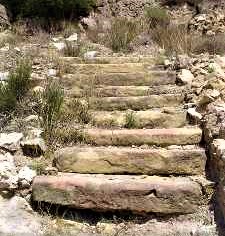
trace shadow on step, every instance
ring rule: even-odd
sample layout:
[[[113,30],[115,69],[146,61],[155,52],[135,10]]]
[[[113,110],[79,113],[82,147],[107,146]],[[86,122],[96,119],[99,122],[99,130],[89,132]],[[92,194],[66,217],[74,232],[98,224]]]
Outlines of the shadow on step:
[[[172,214],[174,215],[167,215],[153,214],[155,213],[150,214],[138,215],[128,211],[103,212],[97,212],[92,210],[82,209],[76,209],[65,206],[58,205],[42,202],[33,202],[33,209],[42,215],[46,215],[54,217],[58,217],[66,220],[70,220],[80,222],[85,222],[91,225],[95,225],[103,220],[113,223],[120,224],[118,223],[128,222],[138,224],[143,224],[151,220],[157,219],[157,221],[167,221],[179,218],[180,215]]]

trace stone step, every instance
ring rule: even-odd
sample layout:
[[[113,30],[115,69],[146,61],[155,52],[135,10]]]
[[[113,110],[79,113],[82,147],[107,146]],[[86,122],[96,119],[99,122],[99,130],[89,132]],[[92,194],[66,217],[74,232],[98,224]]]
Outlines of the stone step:
[[[140,72],[136,71],[129,70],[129,71],[125,73],[120,73],[118,70],[114,73],[102,73],[98,70],[96,74],[94,71],[88,72],[85,74],[79,74],[79,71],[74,71],[74,74],[65,74],[62,79],[62,84],[66,87],[70,87],[77,86],[82,87],[83,85],[88,86],[100,85],[111,86],[155,86],[162,85],[175,84],[176,80],[176,73],[168,71],[154,71],[144,72],[142,69]]]
[[[145,110],[153,108],[171,107],[175,107],[179,106],[183,104],[185,95],[183,94],[164,94],[160,95],[139,96],[135,97],[102,97],[104,98],[92,97],[90,100],[90,109],[97,110],[113,111],[116,110],[125,110],[129,109],[134,110]]]
[[[140,72],[147,72],[153,67],[147,63],[133,63],[113,64],[83,64],[85,63],[81,64],[74,63],[76,64],[68,64],[67,67],[67,71],[74,73],[88,74],[105,73],[121,73]]]
[[[72,64],[77,63],[79,64],[84,63],[107,64],[115,64],[134,63],[147,63],[151,65],[154,65],[155,63],[155,58],[153,57],[115,57],[111,57],[107,56],[109,57],[95,57],[91,59],[86,59],[78,57],[62,57],[59,59],[65,63],[69,63]]]
[[[119,147],[78,147],[70,147],[59,150],[55,153],[55,159],[56,167],[62,172],[86,173],[91,174],[126,174],[167,175],[175,174],[178,175],[199,175],[204,174],[206,162],[206,157],[204,149],[191,146],[189,146],[182,148],[175,148],[171,149],[159,148],[156,149],[152,148],[147,149]]]
[[[147,176],[111,175],[95,175],[62,173],[57,176],[39,176],[34,178],[32,190],[34,201],[43,202],[68,206],[75,208],[88,209],[99,211],[131,211],[137,213],[151,213],[149,212],[164,214],[182,214],[193,213],[198,210],[199,205],[202,205],[203,197],[201,186],[190,178],[180,177],[169,177]]]
[[[158,95],[163,94],[179,94],[186,93],[188,89],[184,86],[180,87],[175,85],[162,85],[160,86],[155,86],[151,87],[147,86],[109,86],[95,87],[95,86],[91,88],[91,91],[89,86],[82,86],[82,88],[78,86],[74,86],[70,89],[67,91],[67,95],[71,97],[82,97],[86,94],[91,92],[92,94],[93,96],[100,97],[119,97],[140,96]]]
[[[202,129],[195,127],[186,127],[184,128],[157,129],[111,129],[113,130],[108,129],[104,129],[92,128],[84,130],[86,143],[93,144],[101,146],[130,146],[135,145],[139,146],[144,145],[155,145],[159,146],[180,145],[199,144],[201,140],[202,136]]]
[[[186,116],[187,112],[183,109],[167,108],[159,109],[141,111],[114,111],[110,112],[104,111],[97,111],[91,112],[92,121],[94,126],[101,127],[110,127],[145,128],[177,128],[185,126],[186,122]]]

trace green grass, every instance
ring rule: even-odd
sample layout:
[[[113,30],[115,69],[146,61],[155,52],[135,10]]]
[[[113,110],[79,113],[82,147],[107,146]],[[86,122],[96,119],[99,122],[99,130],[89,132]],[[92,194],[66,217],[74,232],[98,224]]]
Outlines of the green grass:
[[[17,66],[14,70],[10,71],[8,78],[6,82],[0,84],[0,112],[4,113],[5,112],[10,112],[14,109],[15,109],[17,102],[21,101],[21,100],[26,94],[30,88],[31,84],[30,76],[31,74],[32,69],[31,65],[27,59],[22,59],[17,62]]]
[[[40,119],[40,122],[44,132],[44,137],[48,144],[49,144],[53,143],[54,135],[55,131],[60,120],[61,113],[63,105],[64,99],[64,92],[59,85],[59,84],[53,81],[48,81],[48,83],[47,83],[44,91],[39,93],[35,94],[37,106],[36,107],[36,111]]]
[[[125,124],[124,127],[129,129],[136,128],[137,126],[137,122],[136,117],[134,111],[128,111],[126,114],[125,120]]]

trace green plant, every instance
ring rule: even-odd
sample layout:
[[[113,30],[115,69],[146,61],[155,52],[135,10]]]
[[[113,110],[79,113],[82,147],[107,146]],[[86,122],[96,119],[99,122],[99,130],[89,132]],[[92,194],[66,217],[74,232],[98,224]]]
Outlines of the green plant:
[[[132,20],[125,18],[115,18],[112,23],[111,30],[110,28],[106,34],[106,38],[105,41],[106,45],[110,47],[114,51],[116,52],[121,51],[129,51],[130,49],[130,43],[136,38],[139,33],[141,29],[139,22],[136,20]]]
[[[162,8],[158,6],[153,6],[145,9],[145,17],[150,29],[153,28],[157,27],[155,26],[160,26],[164,27],[168,25],[170,23],[170,19],[168,14],[167,13],[166,9]]]
[[[43,127],[45,140],[49,143],[52,143],[54,135],[55,129],[56,129],[60,119],[63,104],[64,100],[64,92],[58,84],[58,83],[49,80],[43,92],[39,92],[35,94],[36,99],[37,103],[36,109],[35,109],[40,119],[41,126]]]
[[[137,126],[136,116],[135,115],[134,111],[128,111],[126,114],[125,120],[125,124],[124,127],[129,129],[134,128]]]
[[[21,99],[26,93],[29,90],[31,82],[30,78],[32,69],[30,62],[29,63],[28,59],[21,59],[17,64],[17,65],[16,69],[10,72],[9,75],[7,86],[10,90],[14,93],[17,100]]]
[[[31,84],[30,77],[32,68],[30,63],[29,63],[27,59],[21,59],[21,60],[17,62],[17,65],[15,69],[10,72],[7,80],[4,84],[0,83],[0,112],[9,112],[15,108],[16,107],[16,103],[22,99],[30,88],[30,82]]]

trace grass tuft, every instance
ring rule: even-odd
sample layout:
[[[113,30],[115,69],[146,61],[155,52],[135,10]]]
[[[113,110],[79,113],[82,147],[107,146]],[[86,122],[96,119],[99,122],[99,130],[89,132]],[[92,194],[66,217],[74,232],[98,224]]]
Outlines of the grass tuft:
[[[136,117],[134,111],[128,111],[126,114],[125,120],[125,124],[124,127],[129,129],[136,128],[137,126],[137,122]]]
[[[36,93],[35,96],[37,99],[37,104],[36,111],[40,119],[41,126],[43,127],[44,133],[44,137],[48,144],[51,144],[53,141],[55,131],[60,120],[61,113],[64,100],[64,92],[58,84],[58,83],[54,82],[50,80],[47,84],[44,91],[42,92]]]
[[[31,65],[28,61],[27,59],[21,59],[21,60],[17,62],[17,65],[15,69],[10,72],[7,81],[3,82],[0,83],[0,112],[9,112],[15,109],[17,102],[19,102],[25,95],[29,89],[31,84],[30,77],[32,69]]]
[[[110,47],[113,51],[117,52],[122,51],[130,51],[130,43],[137,37],[140,32],[141,29],[140,24],[137,20],[133,20],[125,18],[115,18],[112,23],[111,29],[107,31],[106,38],[106,45]]]

